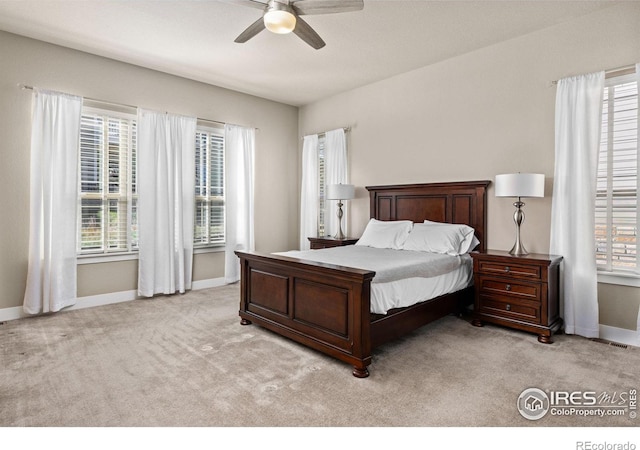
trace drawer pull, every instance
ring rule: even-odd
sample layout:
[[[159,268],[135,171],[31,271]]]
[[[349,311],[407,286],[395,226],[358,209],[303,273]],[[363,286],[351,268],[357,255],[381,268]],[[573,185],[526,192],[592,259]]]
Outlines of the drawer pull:
[[[506,311],[510,311],[511,310],[511,306],[512,305],[508,304],[506,306]]]
[[[504,270],[505,270],[505,272],[509,273],[510,271],[510,267],[508,266],[506,266]]]
[[[509,284],[508,283],[505,287],[506,290],[509,291],[511,290],[511,285]]]

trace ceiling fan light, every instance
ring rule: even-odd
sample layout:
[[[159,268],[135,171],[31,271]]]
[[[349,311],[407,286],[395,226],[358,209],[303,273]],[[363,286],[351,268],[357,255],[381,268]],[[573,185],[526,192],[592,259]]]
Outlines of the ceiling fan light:
[[[296,25],[296,19],[294,15],[288,11],[284,10],[269,10],[264,15],[264,23],[266,28],[273,33],[284,34],[292,32]]]

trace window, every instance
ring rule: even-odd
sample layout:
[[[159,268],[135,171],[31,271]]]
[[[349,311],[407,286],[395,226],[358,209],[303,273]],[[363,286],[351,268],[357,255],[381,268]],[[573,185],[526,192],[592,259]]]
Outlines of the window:
[[[83,107],[80,131],[80,163],[78,255],[102,255],[129,253],[138,251],[137,210],[138,198],[136,180],[136,115],[87,107]],[[198,247],[210,247],[222,245],[225,241],[224,168],[224,133],[222,129],[202,127],[198,125],[196,136],[195,161],[195,190],[194,245]]]
[[[318,165],[319,195],[318,224],[318,232],[317,236],[325,236],[326,197],[325,158],[325,143],[326,139],[325,134],[320,134],[318,137]]]
[[[211,246],[224,244],[225,238],[224,175],[224,138],[222,130],[199,128],[196,134],[195,164],[196,168],[194,246]]]
[[[81,120],[80,135],[80,162],[79,227],[78,252],[82,254],[128,252],[137,249],[137,222],[136,217],[137,193],[135,176],[136,156],[136,131],[135,116],[113,112],[106,114],[102,111],[84,107]]]
[[[324,236],[328,235],[327,224],[327,214],[329,214],[330,209],[330,205],[327,201],[326,197],[327,193],[326,162],[327,155],[326,148],[326,133],[320,133],[318,136],[318,193],[318,213],[317,236]]]
[[[606,272],[637,274],[639,269],[637,248],[639,187],[638,178],[638,90],[635,74],[608,78],[605,85],[603,101],[601,138],[598,161],[595,224],[596,228],[596,255],[597,267],[601,273]]]

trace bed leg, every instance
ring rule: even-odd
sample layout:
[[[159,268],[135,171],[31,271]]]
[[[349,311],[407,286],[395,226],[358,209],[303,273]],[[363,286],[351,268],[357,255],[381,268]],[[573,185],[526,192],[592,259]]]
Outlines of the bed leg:
[[[243,325],[251,325],[252,323],[251,321],[246,319],[242,318],[240,324]]]
[[[352,373],[354,377],[361,378],[365,378],[369,376],[369,372],[366,366],[365,366],[361,368],[357,366],[354,366],[354,369]]]

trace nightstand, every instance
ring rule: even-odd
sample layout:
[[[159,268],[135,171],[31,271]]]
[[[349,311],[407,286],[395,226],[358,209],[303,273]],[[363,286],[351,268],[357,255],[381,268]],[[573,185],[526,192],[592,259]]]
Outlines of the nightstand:
[[[472,324],[480,327],[486,322],[509,327],[538,334],[538,341],[547,344],[553,343],[552,334],[558,332],[562,326],[559,310],[559,289],[561,256],[541,254],[530,254],[522,256],[514,256],[505,251],[490,250],[483,252],[472,252],[474,276],[475,294],[474,312]]]
[[[358,240],[357,238],[352,238],[338,239],[328,236],[324,237],[309,237],[310,245],[310,249],[320,249],[325,248],[342,246],[351,245],[355,244]]]

